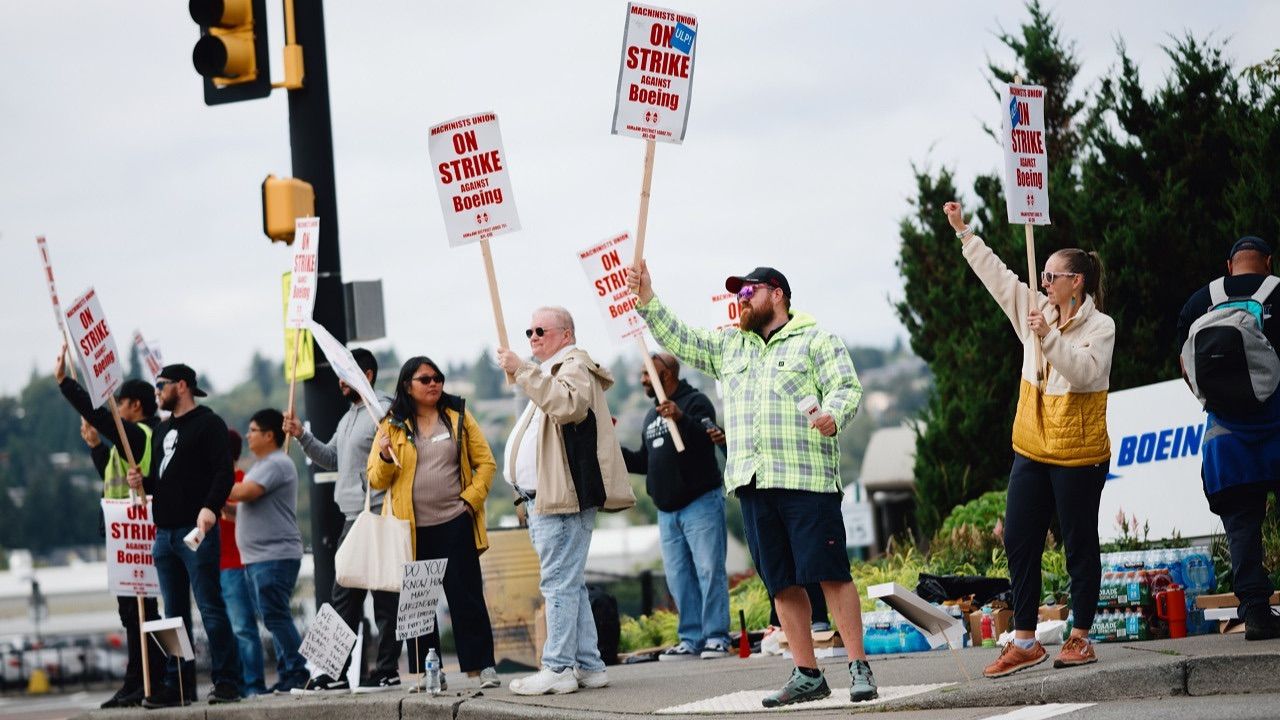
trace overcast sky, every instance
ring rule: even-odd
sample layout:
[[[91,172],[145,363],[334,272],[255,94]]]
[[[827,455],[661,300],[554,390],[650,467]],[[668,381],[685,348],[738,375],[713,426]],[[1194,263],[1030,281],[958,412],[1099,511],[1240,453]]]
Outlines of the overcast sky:
[[[267,174],[291,175],[285,91],[260,100],[207,108],[189,56],[199,31],[178,1],[0,0],[0,66],[7,71],[0,99],[0,276],[7,350],[0,354],[0,393],[19,390],[32,370],[50,371],[59,342],[33,238],[47,235],[63,305],[92,284],[123,349],[135,327],[160,346],[167,360],[190,363],[223,390],[244,377],[252,351],[283,357],[279,277],[289,266],[290,249],[261,235],[260,183]],[[696,14],[700,24],[689,129],[683,146],[658,143],[646,250],[659,295],[690,321],[710,323],[710,297],[729,275],[772,264],[790,278],[796,305],[855,344],[886,344],[904,335],[890,304],[901,297],[897,228],[913,190],[911,163],[954,167],[965,188],[974,175],[996,169],[1002,156],[979,126],[999,116],[985,83],[985,59],[1010,62],[993,33],[1027,18],[1020,2],[738,2],[695,0],[672,8]],[[580,344],[606,360],[623,351],[607,338],[575,251],[635,226],[644,142],[610,134],[626,3],[601,0],[574,2],[331,2],[326,17],[344,279],[383,279],[389,339],[402,355],[424,353],[441,362],[472,358],[496,340],[478,245],[449,249],[427,157],[427,127],[455,116],[492,109],[499,117],[523,230],[493,240],[495,263],[512,343],[527,352],[521,332],[538,304],[564,304],[578,317]],[[1151,86],[1169,67],[1160,46],[1188,30],[1229,40],[1228,54],[1241,65],[1259,62],[1279,46],[1280,2],[1126,2],[1079,0],[1050,5],[1066,38],[1076,40],[1086,87],[1115,62],[1115,42],[1122,38]],[[279,2],[270,0],[273,70],[281,75]]]

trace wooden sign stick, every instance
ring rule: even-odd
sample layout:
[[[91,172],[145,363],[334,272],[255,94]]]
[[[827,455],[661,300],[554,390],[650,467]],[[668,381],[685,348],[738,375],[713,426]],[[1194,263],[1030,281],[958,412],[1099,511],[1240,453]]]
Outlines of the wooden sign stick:
[[[289,398],[288,407],[288,414],[293,417],[295,413],[295,402],[296,378],[302,333],[302,329],[294,328],[295,333],[290,378]],[[286,434],[283,450],[287,453],[289,449],[289,443],[291,436]]]
[[[63,351],[66,355],[66,367],[71,378],[78,382],[78,375],[77,375],[75,358],[70,349],[69,337],[66,330],[65,326],[59,325],[64,341]]]
[[[646,141],[645,159],[635,244],[634,266],[639,266],[644,258],[644,244],[646,232],[656,142],[651,139]],[[666,403],[668,399],[653,361],[644,336],[640,335],[636,339],[647,372],[659,403]],[[683,452],[685,448],[682,437],[673,418],[664,418],[677,452]]]
[[[138,640],[141,650],[141,657],[143,677],[144,693],[144,697],[148,697],[152,696],[149,659],[149,650],[146,635],[142,630],[142,625],[146,620],[145,613],[144,596],[140,594],[136,596],[137,610]]]
[[[138,467],[131,447],[125,433],[123,424],[119,412],[118,406],[114,396],[108,396],[108,402],[120,441],[121,446],[124,450],[130,469],[135,469]],[[136,505],[142,505],[146,502],[135,493],[131,486],[129,492],[130,500]]]
[[[480,239],[481,250],[484,262],[487,281],[498,338],[499,347],[510,349],[509,341],[497,287],[497,283],[491,251],[488,238]],[[515,381],[514,374],[506,373],[507,385],[513,385]]]

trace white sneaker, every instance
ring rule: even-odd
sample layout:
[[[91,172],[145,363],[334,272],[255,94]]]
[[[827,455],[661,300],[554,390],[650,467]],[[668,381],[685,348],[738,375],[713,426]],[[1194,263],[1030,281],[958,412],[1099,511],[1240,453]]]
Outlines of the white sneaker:
[[[538,673],[524,678],[513,680],[509,683],[509,688],[513,694],[522,695],[565,694],[576,692],[580,686],[573,673],[567,668],[559,672],[544,667]]]
[[[597,671],[587,671],[574,667],[573,674],[579,688],[592,689],[596,689],[606,687],[609,683],[609,679],[605,670]]]
[[[704,649],[700,654],[700,659],[716,659],[728,657],[731,650],[730,645],[721,640],[713,640],[707,642]]]

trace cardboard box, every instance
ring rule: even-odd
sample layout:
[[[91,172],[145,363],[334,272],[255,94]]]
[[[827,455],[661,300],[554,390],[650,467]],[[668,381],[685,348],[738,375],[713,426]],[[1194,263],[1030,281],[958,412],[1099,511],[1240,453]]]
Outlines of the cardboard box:
[[[824,658],[843,657],[848,656],[837,630],[821,631],[811,633],[815,658]],[[780,629],[775,631],[783,657],[788,658],[792,657],[785,633]]]
[[[1012,629],[1013,611],[1008,609],[992,611],[993,639],[998,639],[1001,634]],[[980,645],[982,641],[981,623],[983,614],[979,609],[969,614],[969,629],[971,640],[974,646]]]
[[[1200,609],[1227,608],[1239,607],[1239,601],[1233,593],[1224,593],[1222,594],[1203,594],[1196,597],[1195,602],[1196,607]],[[1280,590],[1272,594],[1269,605],[1280,605]]]
[[[1065,621],[1070,613],[1070,608],[1065,605],[1043,605],[1039,607],[1038,618],[1040,622],[1056,620]]]

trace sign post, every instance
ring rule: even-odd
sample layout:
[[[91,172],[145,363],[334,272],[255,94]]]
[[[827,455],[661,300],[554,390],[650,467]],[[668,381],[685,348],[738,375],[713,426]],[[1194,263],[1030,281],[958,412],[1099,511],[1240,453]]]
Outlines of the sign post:
[[[286,327],[294,330],[294,341],[290,379],[288,414],[294,414],[298,359],[303,331],[311,320],[316,299],[319,238],[319,218],[315,217],[297,218],[295,233],[296,242],[286,317]],[[286,436],[284,448],[287,453],[290,436]]]
[[[450,247],[455,247],[476,242],[480,243],[499,346],[510,348],[489,242],[492,237],[521,229],[510,180],[498,119],[492,111],[451,119],[430,128],[428,147]],[[508,384],[514,383],[514,376],[507,374]]]
[[[641,351],[644,364],[659,402],[666,402],[667,398],[644,337],[647,325],[636,310],[637,299],[626,287],[626,270],[622,257],[631,256],[631,241],[628,233],[624,232],[579,252],[578,257],[598,302],[599,307],[611,334],[621,342],[635,341]],[[665,421],[677,451],[684,452],[684,442],[675,421],[668,417]]]
[[[1005,166],[1004,184],[1008,222],[1024,224],[1028,267],[1029,308],[1037,308],[1036,265],[1034,238],[1034,225],[1050,225],[1048,187],[1048,163],[1044,124],[1045,90],[1043,86],[1021,84],[1021,77],[1016,75],[1013,82],[1002,87],[1002,125]],[[1033,333],[1030,339],[1035,347],[1037,381],[1046,379],[1041,340]]]

